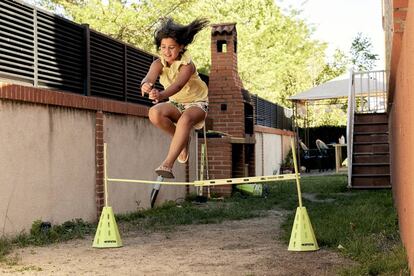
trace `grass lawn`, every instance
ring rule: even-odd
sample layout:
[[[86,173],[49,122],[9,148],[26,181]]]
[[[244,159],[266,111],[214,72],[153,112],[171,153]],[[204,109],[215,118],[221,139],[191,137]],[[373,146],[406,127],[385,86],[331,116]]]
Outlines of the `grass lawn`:
[[[356,265],[350,268],[343,268],[339,275],[409,275],[405,252],[400,241],[397,216],[393,203],[391,190],[347,190],[346,185],[346,175],[333,175],[331,176],[313,176],[301,178],[303,198],[303,204],[307,209],[318,243],[320,247],[334,250],[355,261]],[[160,207],[117,216],[121,231],[126,231],[130,228],[150,231],[159,230],[171,230],[177,225],[201,223],[219,223],[225,220],[237,220],[266,215],[266,210],[276,209],[292,211],[282,226],[283,233],[282,238],[287,245],[289,241],[295,213],[298,202],[295,181],[285,181],[267,185],[266,197],[254,197],[235,193],[233,197],[223,200],[212,200],[203,206],[193,203],[191,199],[181,202],[169,202]],[[94,232],[96,226],[78,220],[45,229],[38,222],[34,222],[31,233],[20,235],[13,239],[0,238],[0,260],[10,252],[14,246],[23,246],[31,244],[40,245],[80,237]]]
[[[333,175],[331,176],[311,176],[302,178],[301,182],[303,197],[303,204],[307,209],[320,247],[335,250],[355,261],[357,265],[351,268],[344,268],[339,274],[344,275],[409,275],[408,265],[406,255],[400,240],[396,210],[394,209],[391,190],[347,190],[347,177],[343,175]],[[229,219],[244,219],[264,215],[264,210],[277,209],[293,210],[283,225],[283,240],[288,245],[295,213],[294,211],[298,205],[296,186],[293,180],[268,185],[268,192],[265,198],[248,196],[238,193],[223,202],[217,202],[202,209],[187,201],[178,205],[172,202],[155,209],[142,211],[117,217],[119,221],[126,222],[135,228],[152,230],[157,229],[169,229],[176,225],[198,223],[216,223]]]

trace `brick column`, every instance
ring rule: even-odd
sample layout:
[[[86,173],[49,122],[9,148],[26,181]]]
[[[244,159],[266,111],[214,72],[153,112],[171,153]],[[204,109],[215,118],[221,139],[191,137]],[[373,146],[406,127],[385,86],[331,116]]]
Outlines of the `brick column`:
[[[208,153],[209,175],[209,179],[226,179],[232,177],[232,145],[230,142],[230,138],[226,137],[221,138],[207,138]],[[211,186],[210,192],[222,196],[230,196],[232,191],[232,185],[221,185],[219,186]],[[201,144],[204,143],[204,139],[199,139],[199,153],[201,150]]]
[[[237,35],[235,23],[229,23],[227,24],[216,24],[212,25],[211,49],[211,67],[209,79],[209,117],[213,119],[213,126],[214,130],[224,132],[235,137],[245,137],[245,124],[244,101],[242,93],[243,86],[238,73],[237,64]]]
[[[96,111],[95,128],[95,146],[96,180],[95,188],[96,196],[97,217],[98,219],[104,206],[104,157],[103,153],[104,149],[103,128],[103,111]]]

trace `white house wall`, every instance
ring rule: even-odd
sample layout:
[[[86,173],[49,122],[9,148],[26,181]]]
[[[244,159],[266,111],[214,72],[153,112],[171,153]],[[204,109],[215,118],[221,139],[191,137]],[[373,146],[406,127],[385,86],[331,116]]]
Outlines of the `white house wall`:
[[[288,153],[290,148],[290,140],[292,136],[288,135],[284,135],[282,132],[279,134],[260,132],[256,131],[255,133],[256,143],[255,147],[256,173],[257,176],[264,175],[269,175],[278,174],[280,171],[280,167],[284,159]]]

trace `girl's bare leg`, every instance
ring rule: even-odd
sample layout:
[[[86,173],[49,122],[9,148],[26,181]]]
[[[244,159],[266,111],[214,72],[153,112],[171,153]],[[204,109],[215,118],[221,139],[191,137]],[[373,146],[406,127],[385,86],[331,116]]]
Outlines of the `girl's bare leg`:
[[[162,165],[171,168],[174,164],[175,161],[180,153],[187,145],[189,137],[190,132],[193,126],[205,119],[205,112],[198,107],[191,107],[186,109],[178,120],[176,125],[175,130],[166,159],[163,161]]]
[[[175,131],[176,127],[174,123],[178,121],[181,115],[181,113],[172,104],[168,103],[160,103],[150,108],[149,113],[149,118],[152,123],[159,128],[163,130],[172,136],[174,136]]]

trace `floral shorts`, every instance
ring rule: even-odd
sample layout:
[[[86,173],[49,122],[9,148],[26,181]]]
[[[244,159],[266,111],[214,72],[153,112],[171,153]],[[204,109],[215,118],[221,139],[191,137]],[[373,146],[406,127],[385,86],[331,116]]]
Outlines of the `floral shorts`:
[[[182,113],[187,109],[194,106],[197,107],[198,107],[204,111],[205,113],[205,117],[207,117],[208,107],[208,102],[201,101],[201,102],[182,103],[180,103],[173,101],[169,101],[169,103],[170,103],[178,109],[180,113]],[[195,125],[194,128],[198,130],[204,127],[205,121],[206,120],[203,120]]]

